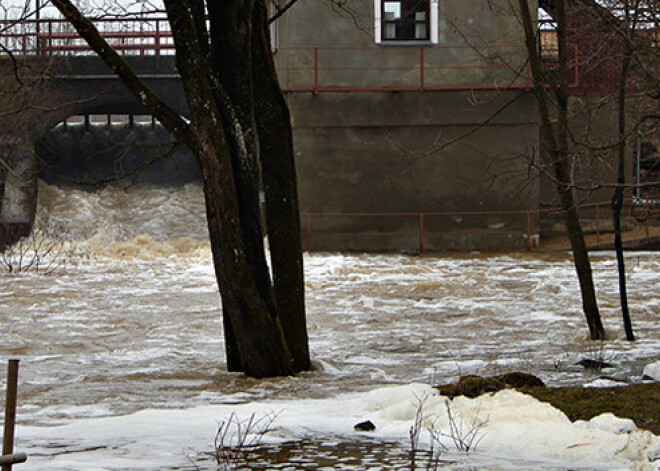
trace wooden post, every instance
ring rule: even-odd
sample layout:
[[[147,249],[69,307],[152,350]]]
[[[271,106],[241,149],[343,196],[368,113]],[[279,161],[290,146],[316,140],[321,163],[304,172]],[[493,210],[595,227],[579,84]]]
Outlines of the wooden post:
[[[17,397],[18,371],[19,363],[19,359],[10,359],[8,363],[7,389],[6,392],[5,417],[3,444],[3,455],[13,455],[15,421],[16,417]],[[11,471],[12,467],[11,463],[2,465],[2,471]]]

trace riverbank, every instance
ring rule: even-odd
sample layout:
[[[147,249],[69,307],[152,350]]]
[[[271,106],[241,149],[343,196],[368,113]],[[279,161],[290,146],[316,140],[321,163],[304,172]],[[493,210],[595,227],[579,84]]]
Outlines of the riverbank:
[[[624,250],[631,251],[655,251],[660,250],[660,226],[655,223],[651,225],[646,225],[641,223],[625,227],[623,231],[622,236]],[[585,242],[589,251],[614,251],[614,234],[612,228],[605,228],[605,230],[597,231],[593,228],[585,228]],[[542,237],[538,246],[537,251],[543,253],[570,250],[570,243],[568,237],[557,236],[553,237]]]
[[[654,435],[660,435],[660,383],[652,383],[650,384],[636,384],[618,387],[597,388],[569,387],[558,388],[546,387],[523,388],[520,392],[524,392],[542,401],[549,403],[566,414],[571,421],[580,420],[588,420],[603,413],[610,412],[619,417],[632,419],[638,427],[651,431]]]
[[[427,384],[414,383],[378,387],[370,390],[317,399],[275,400],[211,404],[183,409],[146,409],[130,415],[81,419],[59,426],[19,426],[17,447],[31,456],[24,471],[46,469],[214,469],[225,464],[247,469],[410,469],[411,445],[417,452],[418,468],[447,470],[514,471],[522,469],[549,469],[564,471],[578,468],[599,471],[618,469],[656,471],[660,456],[660,438],[634,426],[629,420],[606,416],[587,422],[571,422],[556,407],[510,388],[472,399],[460,396],[449,399]],[[374,425],[367,431],[356,431],[354,425],[368,421]],[[240,444],[246,439],[261,446],[241,451]]]
[[[584,387],[580,386],[566,387],[526,386],[515,388],[519,391],[532,396],[539,400],[550,404],[564,413],[571,421],[582,420],[587,421],[601,414],[610,412],[618,417],[633,420],[638,427],[649,431],[656,435],[660,435],[660,383],[645,383],[611,387]],[[506,384],[497,378],[486,378],[470,377],[462,379],[458,384],[447,385],[438,387],[441,394],[453,397],[464,395],[472,397],[493,391],[505,388]]]

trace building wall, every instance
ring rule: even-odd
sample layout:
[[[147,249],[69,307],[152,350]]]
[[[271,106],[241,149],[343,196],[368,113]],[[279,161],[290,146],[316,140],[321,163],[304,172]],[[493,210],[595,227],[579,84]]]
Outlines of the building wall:
[[[538,134],[533,97],[512,92],[447,92],[355,93],[290,93],[288,97],[293,116],[294,134],[302,213],[312,215],[313,232],[345,235],[315,236],[312,249],[369,250],[399,249],[416,250],[419,244],[417,237],[419,221],[416,213],[451,212],[486,212],[521,211],[538,208],[539,181],[530,176],[529,161],[538,153]],[[463,215],[432,215],[425,218],[426,232],[443,232],[425,240],[426,250],[465,249],[490,249],[525,245],[525,214]],[[409,217],[400,215],[327,216],[331,213],[410,213]],[[397,237],[391,233],[405,233]],[[503,109],[515,97],[513,103]]]
[[[374,2],[370,0],[348,0],[341,9],[327,0],[301,0],[277,24],[276,58],[282,85],[292,90],[286,94],[292,111],[300,196],[308,247],[314,250],[419,250],[422,243],[425,250],[469,249],[492,249],[525,246],[528,229],[525,211],[538,208],[539,181],[531,177],[529,161],[538,155],[538,130],[533,97],[522,90],[527,83],[523,37],[519,22],[506,1],[451,0],[439,2],[438,44],[414,43],[404,46],[378,45],[374,38]],[[522,211],[518,214],[501,214],[506,211]],[[500,214],[474,214],[494,211]]]
[[[339,7],[332,0],[301,0],[275,24],[276,59],[282,85],[291,88],[310,88],[317,84],[322,88],[349,87],[419,87],[421,81],[426,88],[465,88],[523,86],[528,82],[523,36],[519,21],[508,0],[494,0],[486,3],[481,0],[453,0],[431,3],[438,6],[438,40],[436,44],[424,42],[376,44],[374,0],[348,0]]]

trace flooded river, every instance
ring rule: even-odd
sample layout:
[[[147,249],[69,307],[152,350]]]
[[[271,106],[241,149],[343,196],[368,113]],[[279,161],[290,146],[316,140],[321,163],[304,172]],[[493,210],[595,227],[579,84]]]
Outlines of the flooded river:
[[[615,261],[611,253],[596,254],[593,259],[600,305],[610,339],[602,345],[588,341],[573,268],[567,254],[464,255],[430,256],[310,254],[305,257],[309,338],[315,371],[292,378],[258,381],[225,372],[220,305],[208,248],[200,187],[193,185],[178,189],[110,188],[93,193],[41,185],[40,210],[50,215],[50,223],[64,228],[61,237],[78,241],[76,251],[56,274],[20,273],[0,274],[0,321],[3,327],[0,358],[21,358],[19,418],[22,424],[43,426],[67,423],[74,419],[127,414],[146,409],[191,407],[199,405],[327,397],[388,384],[451,382],[460,374],[489,374],[517,370],[534,373],[550,384],[585,384],[597,376],[574,364],[581,359],[603,357],[616,368],[607,370],[608,376],[639,379],[643,366],[660,355],[660,297],[657,292],[660,279],[660,255],[645,253],[627,254],[630,305],[638,341],[632,345],[622,340]]]

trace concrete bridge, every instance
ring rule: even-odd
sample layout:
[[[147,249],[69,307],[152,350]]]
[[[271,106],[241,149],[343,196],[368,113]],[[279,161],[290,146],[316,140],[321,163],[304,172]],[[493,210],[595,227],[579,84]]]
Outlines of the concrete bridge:
[[[132,115],[147,113],[112,72],[89,48],[65,20],[54,19],[24,21],[16,24],[0,23],[0,40],[7,51],[20,61],[31,61],[47,71],[44,77],[48,83],[46,88],[54,97],[52,106],[56,111],[49,114],[47,125],[52,125],[54,119],[62,120],[71,115],[113,114]],[[176,70],[173,44],[167,21],[163,17],[129,19],[101,19],[96,21],[97,26],[104,36],[126,59],[137,73],[167,104],[180,113],[185,114],[186,106],[179,75]],[[9,54],[0,54],[4,71],[8,68]]]
[[[54,61],[49,79],[50,87],[57,91],[58,101],[72,103],[63,107],[63,114],[84,116],[109,114],[120,115],[140,115],[149,114],[109,69],[98,57],[90,55],[73,55]],[[174,63],[175,57],[170,55],[165,57],[145,56],[126,56],[127,60],[139,76],[151,88],[173,109],[182,114],[186,114],[187,106],[180,79]]]

